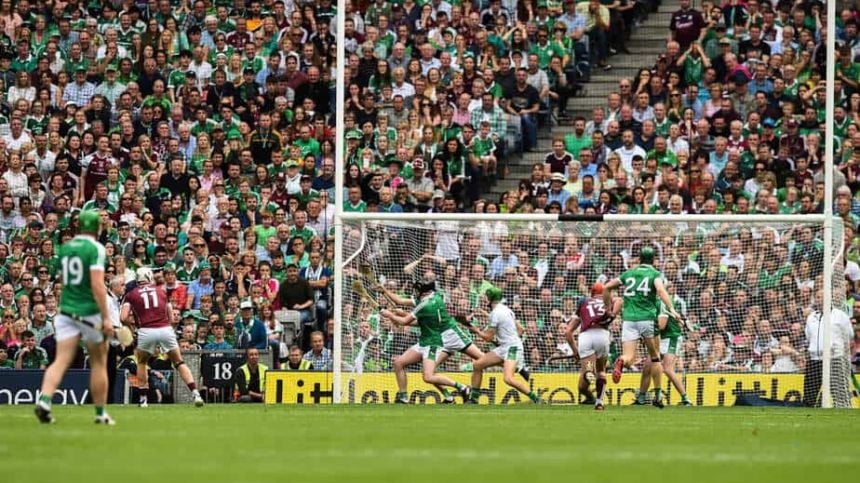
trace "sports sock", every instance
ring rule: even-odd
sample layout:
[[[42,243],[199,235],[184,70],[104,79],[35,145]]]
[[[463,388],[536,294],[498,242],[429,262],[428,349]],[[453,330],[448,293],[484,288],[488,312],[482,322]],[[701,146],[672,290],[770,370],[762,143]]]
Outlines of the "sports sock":
[[[407,399],[407,392],[405,391],[401,392],[397,392],[396,397],[398,399]]]
[[[461,391],[468,387],[458,382],[455,382],[455,388],[459,391]]]
[[[645,402],[646,398],[646,394],[645,393],[638,390],[637,391],[636,398],[637,402]]]
[[[602,402],[604,389],[606,384],[606,378],[602,377],[599,377],[596,382],[596,400]]]
[[[143,404],[147,403],[148,393],[148,387],[142,387],[140,388],[139,389],[139,403]]]
[[[473,401],[478,401],[479,398],[481,394],[479,388],[473,387],[470,394],[470,400]]]
[[[683,394],[681,398],[681,401],[684,402],[688,402],[689,400],[688,396],[687,394]]]
[[[538,402],[540,399],[538,395],[533,391],[531,391],[530,393],[529,391],[528,397],[534,402]]]
[[[655,388],[654,392],[655,394],[655,398],[657,401],[661,401],[662,399],[662,389],[660,388]]]
[[[192,393],[196,392],[197,389],[196,384],[193,380],[192,382],[188,383],[187,382],[187,386]]]
[[[96,406],[95,408],[95,412],[97,417],[101,417],[105,415],[106,414],[104,406]]]
[[[446,397],[446,399],[451,397],[451,392],[444,388],[442,390],[442,394],[445,399]]]
[[[42,394],[39,399],[39,401],[46,405],[50,408],[52,403],[52,395]]]

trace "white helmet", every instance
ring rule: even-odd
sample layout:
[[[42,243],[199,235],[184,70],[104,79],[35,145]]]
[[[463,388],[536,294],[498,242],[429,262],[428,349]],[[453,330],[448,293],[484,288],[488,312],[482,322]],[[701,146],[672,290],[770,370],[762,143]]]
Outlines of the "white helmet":
[[[153,272],[150,268],[146,267],[141,267],[136,270],[136,281],[139,283],[152,283],[154,280],[154,276]]]

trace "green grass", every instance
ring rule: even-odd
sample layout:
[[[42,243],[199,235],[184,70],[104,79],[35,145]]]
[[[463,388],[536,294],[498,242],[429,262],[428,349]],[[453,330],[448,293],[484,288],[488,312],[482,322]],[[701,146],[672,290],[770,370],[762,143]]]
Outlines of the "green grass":
[[[610,407],[604,414],[576,406],[445,407],[435,406],[351,406],[331,407],[211,405],[199,410],[189,406],[111,407],[118,424],[113,428],[92,425],[92,407],[54,407],[58,423],[50,426],[39,425],[32,414],[32,406],[0,408],[0,460],[5,481],[122,482],[347,482],[364,481],[397,482],[487,481],[674,482],[850,482],[860,474],[860,412],[793,409],[692,408]]]

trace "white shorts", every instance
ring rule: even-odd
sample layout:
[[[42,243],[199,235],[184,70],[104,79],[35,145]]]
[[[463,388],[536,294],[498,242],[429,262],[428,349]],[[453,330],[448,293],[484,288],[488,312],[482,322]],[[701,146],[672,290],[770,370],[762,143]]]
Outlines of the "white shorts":
[[[472,338],[463,330],[459,326],[445,330],[442,333],[443,350],[448,353],[451,354],[465,350],[468,346],[472,344]]]
[[[504,361],[512,360],[517,362],[517,368],[522,367],[524,363],[524,349],[522,343],[512,344],[502,345],[495,348],[491,351]]]
[[[156,354],[156,348],[160,346],[161,352],[166,353],[174,349],[179,349],[174,330],[169,325],[168,327],[152,328],[140,328],[138,332],[138,338],[137,349],[152,355]]]
[[[604,358],[608,357],[610,348],[611,336],[609,330],[601,328],[592,328],[579,334],[578,341],[579,354],[582,359],[590,356],[596,354],[598,358]]]
[[[660,354],[666,354],[679,355],[681,352],[683,341],[683,337],[679,336],[677,337],[665,338],[661,338],[660,343]]]
[[[622,342],[635,341],[645,338],[653,338],[656,334],[654,321],[628,321],[624,320],[622,324]]]
[[[59,314],[54,318],[55,337],[56,341],[60,342],[74,337],[79,336],[84,343],[91,344],[97,344],[104,341],[104,337],[101,331],[102,323],[102,319],[100,314],[91,315],[78,318],[74,318],[64,314]]]
[[[409,348],[411,350],[417,352],[422,355],[422,360],[431,360],[437,363],[443,352],[441,348],[433,346],[423,346],[419,344],[416,344]]]

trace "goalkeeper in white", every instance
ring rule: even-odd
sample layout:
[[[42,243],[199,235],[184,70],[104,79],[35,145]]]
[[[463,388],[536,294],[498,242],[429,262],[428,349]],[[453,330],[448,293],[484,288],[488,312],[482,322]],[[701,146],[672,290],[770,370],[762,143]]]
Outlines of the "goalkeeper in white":
[[[538,395],[523,382],[515,378],[515,374],[524,363],[524,350],[522,341],[520,337],[524,328],[519,324],[513,311],[502,302],[502,292],[499,288],[491,287],[485,292],[491,311],[489,315],[489,324],[485,331],[470,325],[469,330],[477,336],[488,342],[495,342],[498,346],[474,362],[472,376],[470,397],[467,402],[476,405],[480,396],[480,387],[482,382],[483,370],[495,366],[502,365],[504,382],[528,397],[533,402],[537,404],[543,403]]]

